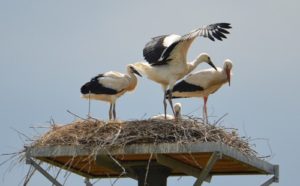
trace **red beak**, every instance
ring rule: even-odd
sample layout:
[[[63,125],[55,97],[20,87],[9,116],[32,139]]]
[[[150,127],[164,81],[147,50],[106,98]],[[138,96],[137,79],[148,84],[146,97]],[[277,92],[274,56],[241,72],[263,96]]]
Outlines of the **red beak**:
[[[231,71],[228,67],[226,70],[227,79],[230,87],[231,76],[231,72],[229,71]]]

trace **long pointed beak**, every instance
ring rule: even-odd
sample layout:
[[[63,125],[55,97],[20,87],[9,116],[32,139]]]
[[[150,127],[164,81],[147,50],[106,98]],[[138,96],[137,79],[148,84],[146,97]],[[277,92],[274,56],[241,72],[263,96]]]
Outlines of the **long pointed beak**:
[[[210,61],[207,63],[217,71],[217,69],[215,65],[214,65],[212,61]]]
[[[142,77],[142,76],[137,70],[133,69],[133,73],[137,74],[138,76]]]
[[[230,87],[231,75],[230,69],[228,69],[227,67],[226,71],[227,79]]]

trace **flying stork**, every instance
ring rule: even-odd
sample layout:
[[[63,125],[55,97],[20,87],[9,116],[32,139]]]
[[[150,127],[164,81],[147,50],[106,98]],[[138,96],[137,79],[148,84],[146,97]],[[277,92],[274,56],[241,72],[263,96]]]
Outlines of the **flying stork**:
[[[173,98],[180,98],[199,97],[203,97],[204,101],[203,109],[204,117],[204,118],[207,124],[207,107],[206,105],[208,98],[209,95],[214,93],[224,84],[228,82],[230,87],[231,74],[231,70],[233,65],[231,60],[227,59],[224,62],[223,68],[217,67],[217,71],[212,68],[207,69],[203,70],[190,74],[182,80],[174,85],[172,94]],[[171,89],[167,90],[168,94]]]
[[[137,78],[134,74],[141,76],[139,72],[137,72],[133,65],[127,65],[127,71],[128,75],[120,73],[121,72],[111,71],[98,75],[92,78],[89,82],[85,83],[81,88],[82,97],[87,99],[91,99],[104,101],[110,103],[109,116],[109,120],[116,120],[116,114],[115,107],[117,99],[128,91],[132,91],[136,88],[137,82]]]
[[[174,115],[175,113],[173,108],[172,97],[172,90],[175,83],[196,68],[200,63],[205,62],[209,64],[215,68],[215,67],[210,58],[209,55],[204,53],[199,55],[193,62],[187,63],[187,53],[190,46],[196,37],[200,36],[207,37],[214,42],[215,39],[223,41],[221,40],[227,37],[224,35],[230,32],[226,30],[231,28],[230,23],[217,23],[213,24],[210,24],[194,30],[185,35],[181,36],[175,34],[165,35],[155,37],[150,41],[146,44],[143,50],[143,54],[145,59],[148,63],[144,62],[136,63],[134,64],[141,73],[145,74],[151,80],[161,84],[164,94],[163,102],[165,118],[166,118],[166,110],[167,106],[166,99],[166,90],[170,89],[168,99]]]

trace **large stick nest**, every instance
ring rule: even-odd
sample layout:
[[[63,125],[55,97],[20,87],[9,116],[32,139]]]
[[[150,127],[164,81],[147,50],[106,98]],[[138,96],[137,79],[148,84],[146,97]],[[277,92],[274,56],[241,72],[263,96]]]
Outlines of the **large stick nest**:
[[[153,144],[166,143],[182,143],[205,142],[220,142],[232,147],[246,155],[251,156],[257,156],[257,154],[251,147],[247,138],[238,136],[236,129],[229,129],[219,125],[203,124],[199,119],[183,119],[177,122],[173,120],[156,120],[152,119],[144,120],[138,120],[119,122],[107,122],[93,119],[74,121],[73,123],[61,126],[53,125],[50,130],[35,141],[32,145],[37,147],[63,145],[84,145],[87,147],[97,148],[102,147],[115,147],[133,144],[142,144],[149,143]]]

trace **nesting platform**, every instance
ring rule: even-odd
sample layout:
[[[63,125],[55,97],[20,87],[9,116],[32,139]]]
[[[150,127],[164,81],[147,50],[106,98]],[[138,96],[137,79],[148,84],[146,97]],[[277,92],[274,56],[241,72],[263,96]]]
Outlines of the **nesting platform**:
[[[46,133],[25,149],[26,162],[33,166],[56,186],[62,186],[59,182],[45,171],[37,162],[39,160],[85,177],[87,186],[91,186],[89,179],[96,178],[129,177],[137,180],[139,186],[157,186],[163,186],[167,185],[167,176],[192,176],[198,179],[193,186],[200,186],[204,181],[210,182],[212,176],[223,175],[274,175],[262,185],[266,186],[279,181],[279,166],[271,164],[259,158],[246,139],[238,136],[236,130],[229,130],[224,127],[216,125],[204,124],[199,120],[191,119],[186,119],[176,122],[169,120],[144,120],[126,121],[119,123],[109,123],[102,121],[88,119],[61,126],[55,125]]]
[[[39,147],[27,148],[26,154],[30,164],[33,158],[49,163],[88,178],[128,177],[139,180],[139,173],[142,173],[153,168],[161,175],[164,171],[167,176],[193,176],[198,178],[195,185],[201,185],[203,181],[210,181],[211,176],[220,175],[275,175],[262,185],[268,185],[274,182],[278,182],[278,165],[273,165],[258,158],[246,156],[232,148],[221,143],[209,142],[203,143],[179,144],[144,144],[130,145],[123,148],[107,149],[99,149],[96,153],[94,149],[89,149],[82,146],[69,146]]]

